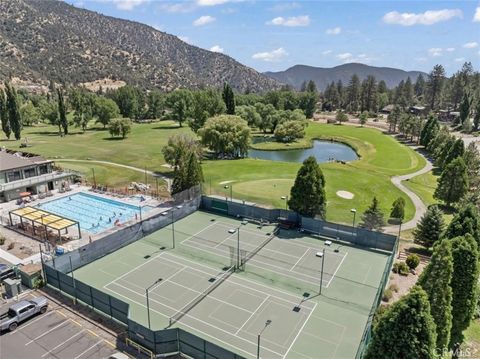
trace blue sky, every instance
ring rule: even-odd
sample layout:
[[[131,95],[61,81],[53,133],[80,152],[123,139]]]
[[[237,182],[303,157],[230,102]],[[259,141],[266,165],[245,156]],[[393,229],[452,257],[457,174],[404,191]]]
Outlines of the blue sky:
[[[395,67],[407,70],[422,70],[428,72],[437,63],[444,65],[448,74],[452,74],[466,61],[471,61],[476,69],[480,70],[480,1],[288,1],[220,0],[165,1],[153,0],[66,0],[74,5],[112,16],[142,22],[165,32],[175,35],[193,45],[224,53],[247,65],[260,71],[283,70],[296,64],[303,64],[322,67],[330,67],[349,62],[359,62],[377,66]]]

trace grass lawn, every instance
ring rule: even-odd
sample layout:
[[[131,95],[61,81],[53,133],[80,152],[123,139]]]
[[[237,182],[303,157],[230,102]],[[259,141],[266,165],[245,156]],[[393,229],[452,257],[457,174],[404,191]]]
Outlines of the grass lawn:
[[[406,199],[406,220],[413,217],[414,207],[409,198],[391,184],[390,177],[394,175],[411,173],[425,166],[425,160],[413,150],[399,143],[393,138],[375,129],[345,126],[309,123],[302,145],[308,144],[314,139],[334,139],[346,143],[357,151],[361,158],[345,165],[332,163],[321,164],[327,183],[327,219],[351,224],[350,208],[356,208],[359,213],[363,212],[371,202],[373,196],[377,196],[385,213],[389,213],[392,202],[400,196]],[[175,123],[167,121],[148,124],[133,124],[131,134],[124,140],[112,139],[106,131],[97,126],[83,133],[78,128],[70,127],[71,134],[63,138],[58,136],[57,127],[46,125],[24,128],[23,138],[28,137],[28,142],[33,146],[27,150],[56,160],[60,165],[77,170],[91,177],[92,163],[73,163],[61,162],[61,159],[100,160],[129,165],[168,174],[169,169],[161,165],[165,164],[161,151],[170,136],[177,133],[192,133],[188,127],[180,128]],[[203,166],[206,182],[205,191],[223,195],[228,191],[224,189],[225,182],[232,181],[234,197],[270,206],[283,207],[286,203],[279,198],[288,194],[300,164],[267,161],[251,159],[226,161],[204,161]],[[125,182],[144,181],[143,174],[101,165],[95,165],[97,182],[118,183],[123,185],[122,178],[125,177]],[[351,191],[355,196],[352,200],[342,199],[335,194],[339,190]],[[3,139],[1,144],[13,149],[20,149],[20,141],[8,141]],[[292,147],[275,143],[275,145],[287,149]]]
[[[84,162],[70,162],[58,160],[57,159],[56,164],[62,167],[76,171],[83,174],[89,184],[94,184],[93,173],[95,173],[95,180],[97,184],[109,187],[114,187],[118,188],[127,186],[132,182],[138,182],[150,184],[152,189],[155,190],[156,186],[155,178],[148,174],[145,180],[145,174],[140,172],[116,166],[104,164],[99,164],[86,161]],[[166,182],[160,179],[158,181],[160,194],[167,194]]]
[[[471,354],[470,358],[478,358],[480,354],[480,319],[474,319],[464,333],[465,337],[464,343],[461,348],[466,351],[469,350]]]

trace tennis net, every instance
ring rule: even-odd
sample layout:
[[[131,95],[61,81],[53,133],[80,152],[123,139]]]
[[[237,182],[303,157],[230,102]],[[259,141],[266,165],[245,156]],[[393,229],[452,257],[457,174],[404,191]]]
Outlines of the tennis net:
[[[177,322],[192,309],[202,301],[206,297],[211,293],[221,284],[233,274],[235,270],[234,266],[229,267],[221,276],[217,277],[213,283],[203,292],[187,304],[169,319],[170,326]]]
[[[277,235],[279,228],[278,230],[278,227],[274,229],[269,237],[257,247],[253,250],[247,253],[245,257],[241,259],[241,265],[243,266],[262,249]]]

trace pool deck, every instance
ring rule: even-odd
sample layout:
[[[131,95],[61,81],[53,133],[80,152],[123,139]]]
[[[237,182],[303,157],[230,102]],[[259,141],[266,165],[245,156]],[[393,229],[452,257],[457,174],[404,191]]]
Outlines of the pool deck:
[[[30,206],[34,206],[82,192],[103,198],[117,201],[123,203],[133,205],[140,205],[139,201],[129,197],[121,198],[103,193],[92,192],[90,187],[75,184],[70,186],[71,190],[60,194],[58,190],[52,191],[53,196],[47,197],[43,199],[37,199],[29,203]],[[119,230],[116,226],[97,233],[91,233],[82,229],[82,238],[78,239],[73,239],[61,246],[67,251],[70,251],[87,244],[91,241],[97,240]],[[143,214],[142,218],[145,219],[161,212],[168,211],[170,207],[165,206],[165,202],[160,201],[154,198],[147,198],[147,200],[141,203],[142,206],[155,207]],[[0,224],[6,227],[9,223],[9,212],[21,207],[14,200],[10,202],[0,203]],[[22,236],[22,242],[27,241],[33,241],[39,243],[37,240],[18,232],[14,232],[16,236]],[[132,219],[129,221],[125,222],[121,228],[135,223],[138,220]],[[9,256],[9,258],[4,258],[9,262],[22,262],[23,260],[19,258],[15,260]],[[0,251],[0,257],[3,257]]]

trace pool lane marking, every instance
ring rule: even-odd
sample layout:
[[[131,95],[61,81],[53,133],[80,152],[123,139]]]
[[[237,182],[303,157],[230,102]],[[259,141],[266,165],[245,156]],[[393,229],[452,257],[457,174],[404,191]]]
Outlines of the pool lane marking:
[[[31,340],[24,345],[26,346],[32,343],[46,335],[66,323],[69,322],[69,319],[66,319],[59,324],[47,331],[42,333],[42,334]]]
[[[346,251],[344,256],[338,265],[335,271],[328,282],[326,286],[326,288],[328,288],[331,282],[335,277],[336,274],[342,265],[344,261],[348,254]]]
[[[303,255],[299,258],[295,264],[291,267],[289,271],[292,271],[297,265],[305,256],[310,250],[311,249],[307,248]]]
[[[286,357],[295,343],[299,335],[302,333],[305,326],[309,320],[311,316],[315,310],[318,303],[315,303],[313,310],[311,310],[307,318],[304,322],[302,326],[293,340],[287,351],[284,355],[283,358],[287,358]]]
[[[239,351],[243,352],[253,357],[253,353],[237,347],[225,341],[218,338],[218,336],[212,335],[198,329],[191,325],[185,324],[184,322],[180,322],[182,326],[186,327],[201,333],[227,346],[234,348]],[[191,315],[187,313],[184,317],[188,317],[205,325],[211,327],[224,333],[230,336],[234,336],[234,334],[217,327],[211,324]],[[130,297],[121,294],[111,289],[107,289],[115,294],[128,300],[142,307],[146,308],[146,305],[135,300]],[[171,317],[157,310],[150,308],[150,310],[168,319]],[[256,348],[256,343],[244,338],[236,336],[235,338],[239,339],[255,346]],[[267,350],[277,355],[281,358],[282,354],[276,352],[268,348],[264,348]],[[153,299],[152,301],[156,302],[177,312],[177,311],[170,307]],[[133,292],[137,295],[139,295],[138,293],[116,283],[114,283],[125,289]]]
[[[72,339],[80,334],[81,334],[85,331],[84,330],[83,328],[82,330],[78,332],[69,338],[65,340],[64,340],[59,344],[54,347],[45,353],[41,356],[42,358],[56,350],[56,349],[60,347],[71,340]]]
[[[255,309],[248,318],[243,324],[235,333],[236,336],[250,320],[258,311],[263,305],[270,297],[270,295],[267,295],[260,305]]]

